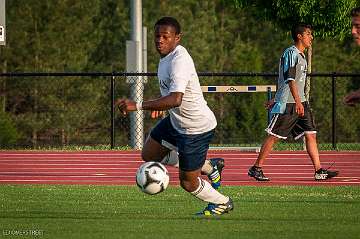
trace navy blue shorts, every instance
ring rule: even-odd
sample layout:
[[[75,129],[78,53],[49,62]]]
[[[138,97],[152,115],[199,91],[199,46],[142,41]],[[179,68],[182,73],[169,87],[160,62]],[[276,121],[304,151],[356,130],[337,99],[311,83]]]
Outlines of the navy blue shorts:
[[[179,154],[179,166],[181,170],[186,171],[193,171],[201,168],[205,161],[209,147],[209,144],[212,139],[214,135],[214,130],[209,131],[205,133],[192,135],[181,134],[172,126],[169,115],[158,123],[152,130],[150,134],[151,137],[162,145],[172,150],[176,150]]]

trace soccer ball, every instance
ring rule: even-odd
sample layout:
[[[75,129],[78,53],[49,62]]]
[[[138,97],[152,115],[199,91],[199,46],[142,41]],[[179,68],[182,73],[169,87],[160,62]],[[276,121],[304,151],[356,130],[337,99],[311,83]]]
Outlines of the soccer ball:
[[[145,193],[152,195],[157,194],[165,190],[167,187],[169,183],[169,175],[167,170],[164,165],[158,162],[146,162],[141,165],[137,171],[136,176],[136,182],[139,188]]]

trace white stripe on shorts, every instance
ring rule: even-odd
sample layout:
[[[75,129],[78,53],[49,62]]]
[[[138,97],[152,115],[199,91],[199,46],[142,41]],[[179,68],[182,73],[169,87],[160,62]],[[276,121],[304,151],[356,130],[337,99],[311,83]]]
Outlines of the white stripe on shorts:
[[[265,130],[267,133],[281,139],[287,139],[287,137],[281,136],[273,133],[272,130],[276,122],[277,121],[280,114],[275,114],[272,118],[269,125],[268,126]]]
[[[178,148],[172,144],[164,140],[162,140],[161,144],[165,147],[171,150],[178,151]]]
[[[275,114],[272,118],[269,125],[268,126],[266,130],[266,131],[270,131],[270,133],[273,128],[279,116],[279,114]]]
[[[294,138],[296,140],[297,140],[306,134],[315,134],[318,132],[316,131],[304,131],[304,132]]]

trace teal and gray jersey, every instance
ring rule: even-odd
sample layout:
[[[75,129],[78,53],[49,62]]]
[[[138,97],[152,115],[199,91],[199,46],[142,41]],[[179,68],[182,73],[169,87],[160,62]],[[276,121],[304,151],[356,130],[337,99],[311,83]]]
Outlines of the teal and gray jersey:
[[[284,113],[286,105],[286,103],[296,103],[290,91],[290,88],[288,84],[290,80],[295,80],[300,98],[301,102],[305,102],[306,100],[304,91],[305,87],[306,74],[307,70],[307,62],[304,55],[293,45],[285,50],[283,54],[280,59],[279,67],[278,88],[275,97],[275,104],[272,110],[272,113]]]

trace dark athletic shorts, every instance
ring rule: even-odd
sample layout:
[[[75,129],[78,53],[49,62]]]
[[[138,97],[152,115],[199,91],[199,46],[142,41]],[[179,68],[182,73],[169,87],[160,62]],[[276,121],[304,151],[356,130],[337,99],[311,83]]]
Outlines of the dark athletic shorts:
[[[265,131],[270,134],[282,139],[287,139],[288,136],[292,136],[294,139],[298,139],[302,137],[305,133],[316,133],[316,129],[311,110],[309,105],[307,102],[303,102],[304,110],[304,117],[299,117],[296,111],[295,103],[287,103],[285,112],[282,114],[273,114],[271,121]]]
[[[209,147],[209,144],[212,139],[214,135],[214,129],[207,132],[200,134],[191,135],[181,134],[172,126],[169,115],[157,123],[150,133],[151,137],[162,145],[172,150],[176,150],[179,154],[179,166],[181,170],[186,171],[193,171],[201,168],[205,161]]]

